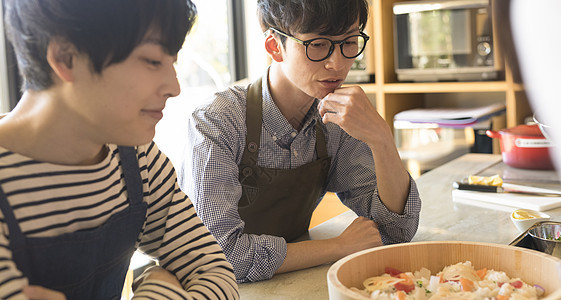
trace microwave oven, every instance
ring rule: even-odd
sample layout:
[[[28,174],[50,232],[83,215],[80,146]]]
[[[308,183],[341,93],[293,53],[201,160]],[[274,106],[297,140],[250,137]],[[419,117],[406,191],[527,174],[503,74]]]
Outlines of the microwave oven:
[[[432,1],[420,1],[398,2],[393,4],[394,26],[394,53],[396,73],[399,81],[412,81],[416,82],[435,81],[472,81],[497,79],[499,72],[495,64],[491,17],[490,17],[488,0],[436,0]]]

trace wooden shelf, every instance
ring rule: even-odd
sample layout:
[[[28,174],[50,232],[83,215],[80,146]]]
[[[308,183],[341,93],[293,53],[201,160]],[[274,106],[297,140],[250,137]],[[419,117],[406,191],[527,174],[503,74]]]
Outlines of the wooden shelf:
[[[507,110],[506,115],[506,127],[512,127],[522,123],[525,117],[532,114],[531,109],[525,96],[524,89],[522,85],[514,81],[510,68],[504,61],[499,45],[494,45],[495,61],[497,68],[504,71],[504,80],[492,81],[462,82],[446,82],[406,83],[398,82],[394,69],[393,26],[393,4],[399,0],[371,0],[369,23],[366,29],[370,35],[376,37],[366,49],[368,55],[374,59],[373,67],[377,82],[360,84],[366,93],[375,94],[376,104],[378,111],[388,124],[393,129],[393,116],[401,111],[424,106],[424,94],[437,93],[479,93],[492,92],[503,93]],[[499,29],[493,26],[493,35],[500,34]]]
[[[508,83],[504,81],[490,81],[486,82],[451,82],[417,83],[388,83],[381,86],[381,87],[374,83],[365,83],[360,85],[366,93],[373,94],[377,93],[381,90],[382,92],[390,94],[407,93],[448,93],[471,92],[505,92],[508,88]],[[520,84],[514,84],[513,89],[516,92],[523,91],[523,86]]]
[[[365,92],[366,93],[371,94],[375,94],[377,93],[379,89],[377,85],[374,83],[363,83],[365,84],[360,84],[360,85]]]
[[[505,81],[498,81],[494,82],[445,82],[423,83],[402,83],[384,84],[384,92],[389,93],[443,93],[466,92],[501,92],[505,90],[507,85]]]

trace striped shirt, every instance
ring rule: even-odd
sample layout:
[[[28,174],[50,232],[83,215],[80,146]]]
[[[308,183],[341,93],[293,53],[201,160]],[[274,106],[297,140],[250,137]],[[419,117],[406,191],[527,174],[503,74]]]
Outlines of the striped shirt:
[[[271,278],[286,258],[286,241],[278,236],[243,234],[244,224],[238,213],[238,202],[242,193],[238,169],[244,150],[247,130],[245,122],[247,87],[232,87],[223,92],[217,93],[212,101],[195,109],[188,123],[188,140],[178,178],[182,188],[191,198],[200,217],[222,247],[228,260],[232,263],[238,282],[258,281]],[[378,225],[384,245],[410,241],[416,232],[418,226],[421,203],[415,183],[412,178],[404,213],[400,215],[389,211],[379,198],[373,157],[370,148],[364,143],[353,138],[334,123],[323,124],[317,108],[317,100],[307,113],[303,127],[299,132],[295,130],[273,102],[267,84],[267,77],[262,79],[263,107],[263,120],[257,165],[267,168],[293,169],[317,159],[315,151],[316,135],[314,127],[318,121],[326,134],[328,154],[332,160],[327,182],[316,204],[320,202],[327,191],[336,193],[343,203],[359,215],[374,220]]]
[[[143,184],[144,200],[148,205],[146,219],[136,244],[138,250],[159,261],[160,265],[177,276],[184,289],[178,289],[158,280],[146,280],[135,292],[135,298],[206,299],[238,299],[237,285],[231,267],[216,241],[203,225],[189,199],[178,187],[175,171],[169,160],[153,143],[137,148],[137,156]],[[129,206],[117,146],[109,145],[109,153],[103,161],[95,165],[81,166],[58,165],[37,161],[12,152],[0,147],[0,184],[6,195],[24,235],[30,237],[50,237],[72,232],[97,228],[115,214]],[[0,299],[28,299],[20,292],[28,283],[11,258],[8,227],[0,211]]]

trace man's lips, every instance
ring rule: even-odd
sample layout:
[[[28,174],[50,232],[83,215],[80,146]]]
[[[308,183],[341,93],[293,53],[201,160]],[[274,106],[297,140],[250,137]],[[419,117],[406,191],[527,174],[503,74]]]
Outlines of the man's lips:
[[[328,88],[335,89],[339,87],[343,82],[343,80],[337,79],[329,79],[325,80],[320,80],[319,82],[323,85]]]
[[[146,115],[155,119],[159,120],[163,118],[163,111],[161,110],[156,109],[154,110],[142,110],[142,112]]]

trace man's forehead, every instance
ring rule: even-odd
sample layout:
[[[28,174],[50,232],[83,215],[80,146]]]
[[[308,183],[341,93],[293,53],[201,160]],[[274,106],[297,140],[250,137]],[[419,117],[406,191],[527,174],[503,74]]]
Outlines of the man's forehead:
[[[360,31],[359,23],[358,19],[356,22],[345,30],[340,28],[333,28],[332,24],[327,23],[316,29],[308,32],[306,33],[311,33],[321,35],[325,35],[336,36],[354,33]]]
[[[331,31],[319,30],[314,31],[305,33],[301,33],[299,34],[305,35],[307,34],[312,35],[331,36],[342,36],[346,35],[355,34],[359,32],[360,30],[358,26],[354,26],[349,28],[345,31],[341,31],[335,32]]]

